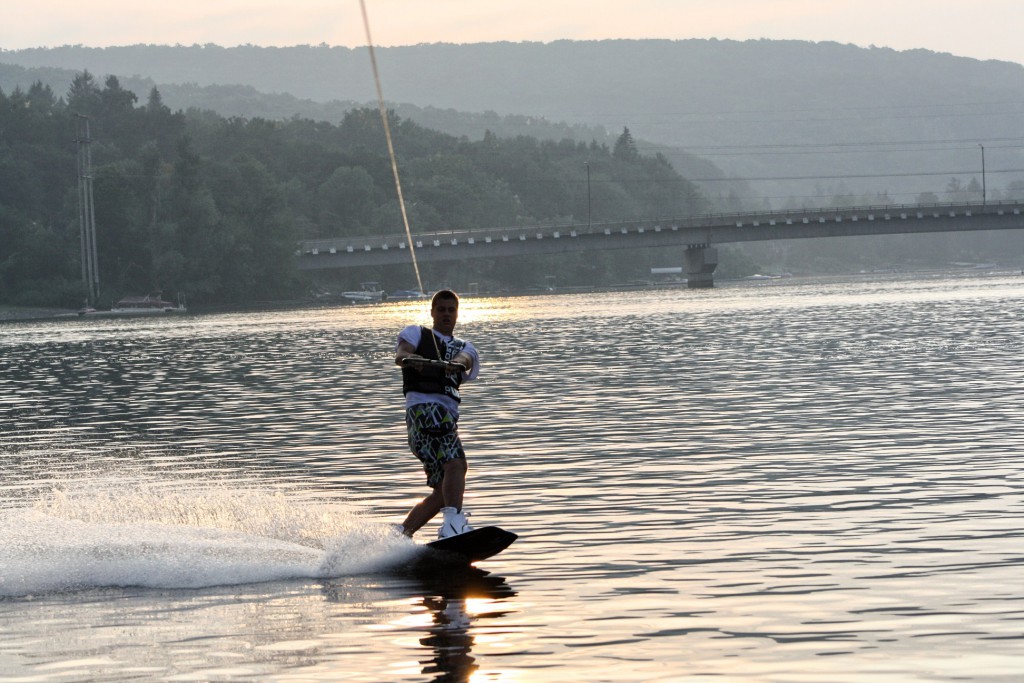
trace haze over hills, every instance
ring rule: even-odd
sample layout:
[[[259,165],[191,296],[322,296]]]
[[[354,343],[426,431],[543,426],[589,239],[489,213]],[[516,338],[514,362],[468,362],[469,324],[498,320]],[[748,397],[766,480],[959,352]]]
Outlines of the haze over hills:
[[[987,186],[991,197],[1024,180],[1024,65],[983,61],[920,50],[906,51],[798,41],[617,40],[588,42],[437,44],[377,49],[386,99],[414,106],[399,113],[430,127],[478,138],[489,128],[504,135],[535,130],[606,142],[628,127],[644,153],[661,150],[683,174],[698,181],[711,197],[729,192],[714,166],[748,182],[754,190],[746,202],[753,205],[826,204],[837,194],[911,202],[927,191],[944,201],[951,185],[982,181],[982,145],[986,156]],[[28,67],[21,77],[36,78],[41,68],[119,75],[127,88],[155,82],[170,107],[200,104],[224,114],[287,116],[294,114],[336,120],[347,106],[360,106],[376,98],[365,48],[302,46],[287,48],[138,45],[108,48],[67,47],[0,52],[0,63]],[[0,87],[11,88],[10,74],[0,77]]]
[[[88,70],[102,83],[108,75],[116,75],[123,87],[136,93],[141,102],[152,88],[158,87],[164,102],[174,110],[211,110],[223,116],[277,120],[286,120],[296,116],[335,123],[341,120],[346,112],[359,108],[377,108],[376,96],[365,92],[366,100],[343,99],[319,100],[298,97],[286,92],[261,92],[251,85],[199,83],[195,82],[160,82],[148,76],[127,76],[116,71],[117,65],[89,58],[82,61],[83,66],[72,68],[56,66],[21,66],[3,62],[11,53],[0,52],[0,90],[26,89],[39,80],[59,95],[68,91],[73,80],[83,69]],[[453,135],[480,141],[488,130],[502,137],[528,136],[544,140],[570,139],[586,143],[595,142],[611,147],[623,129],[609,129],[602,126],[551,120],[535,114],[498,114],[494,110],[468,111],[402,102],[389,102],[388,106],[402,118],[413,120],[425,127]],[[640,142],[646,153],[661,151],[671,158],[673,164],[684,176],[716,179],[717,185],[708,190],[718,193],[750,194],[750,188],[744,182],[731,182],[719,167],[702,157],[668,146],[655,150],[652,144]],[[62,59],[52,59],[41,51],[32,51],[34,61],[63,63]],[[368,67],[363,75],[364,80],[371,78]],[[98,51],[89,48],[88,54],[94,56]],[[157,63],[153,68],[162,71]]]

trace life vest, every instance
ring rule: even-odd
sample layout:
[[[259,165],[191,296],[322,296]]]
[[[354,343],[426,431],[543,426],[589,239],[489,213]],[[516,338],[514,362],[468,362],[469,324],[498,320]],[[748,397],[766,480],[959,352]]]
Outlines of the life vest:
[[[402,367],[403,383],[403,395],[409,392],[445,394],[457,402],[461,401],[459,387],[462,382],[462,372],[448,373],[441,367],[427,367],[419,370]],[[421,338],[416,349],[416,354],[428,359],[450,361],[465,348],[467,342],[454,337],[446,342],[440,340],[431,329],[420,327]]]

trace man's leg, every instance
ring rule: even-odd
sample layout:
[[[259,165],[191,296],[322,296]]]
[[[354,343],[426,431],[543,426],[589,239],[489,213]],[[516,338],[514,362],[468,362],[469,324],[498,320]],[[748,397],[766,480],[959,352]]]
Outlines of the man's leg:
[[[431,493],[412,508],[407,517],[403,523],[404,534],[410,537],[432,519],[440,510],[444,505],[444,498],[441,491],[441,486],[433,489]]]
[[[460,457],[449,461],[444,464],[444,478],[442,482],[442,490],[445,506],[441,510],[444,516],[443,521],[437,538],[445,538],[468,532],[473,530],[466,518],[468,514],[462,507],[467,465],[465,457]]]
[[[405,534],[410,537],[427,523],[440,511],[444,510],[446,522],[452,521],[451,515],[455,513],[454,523],[447,525],[462,530],[470,530],[462,511],[467,465],[463,449],[456,428],[457,418],[452,419],[444,407],[436,404],[421,404],[407,409],[406,420],[409,433],[409,444],[411,449],[423,463],[432,492],[411,510],[402,526]]]
[[[444,507],[453,507],[459,510],[462,509],[465,487],[466,475],[468,467],[466,459],[463,457],[450,460],[442,466],[444,474],[441,484],[441,489]]]

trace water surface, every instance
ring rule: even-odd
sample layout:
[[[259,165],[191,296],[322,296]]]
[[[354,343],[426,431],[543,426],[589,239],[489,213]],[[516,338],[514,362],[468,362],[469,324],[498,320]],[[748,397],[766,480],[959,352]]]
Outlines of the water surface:
[[[477,570],[410,571],[417,548],[388,530],[426,490],[406,449],[393,337],[407,322],[430,322],[422,302],[146,320],[70,320],[3,325],[0,332],[0,674],[6,680],[680,681],[1017,681],[1024,670],[1024,482],[1021,374],[1024,278],[982,275],[723,284],[712,291],[673,290],[464,300],[459,332],[481,347],[483,373],[465,392],[462,432],[471,464],[468,506],[477,525],[496,523],[522,534],[519,542]]]

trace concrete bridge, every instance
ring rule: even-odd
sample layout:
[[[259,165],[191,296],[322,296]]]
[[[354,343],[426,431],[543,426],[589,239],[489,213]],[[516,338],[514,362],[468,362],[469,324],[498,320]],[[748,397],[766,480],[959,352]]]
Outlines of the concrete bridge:
[[[715,245],[742,242],[885,234],[1024,229],[1023,201],[973,203],[892,205],[830,209],[803,209],[754,213],[710,214],[673,219],[629,221],[593,224],[455,230],[413,235],[413,246],[419,263],[468,259],[630,248],[680,248],[689,288],[713,287],[713,273],[718,261]],[[411,262],[410,249],[406,235],[387,235],[302,241],[298,254],[300,269],[310,270],[396,264]]]

